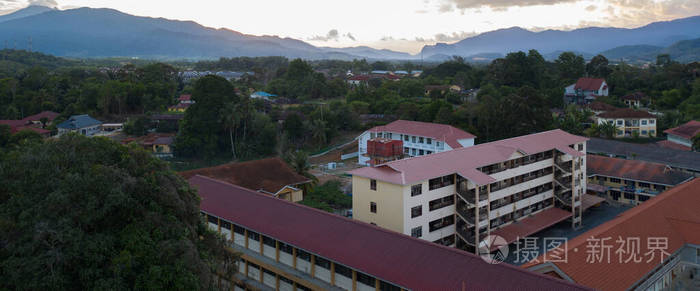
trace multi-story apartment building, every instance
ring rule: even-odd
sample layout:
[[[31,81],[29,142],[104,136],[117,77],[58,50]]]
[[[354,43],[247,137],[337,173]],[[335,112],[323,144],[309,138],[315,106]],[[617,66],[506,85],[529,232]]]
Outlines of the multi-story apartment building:
[[[698,207],[700,203],[700,180],[696,179],[678,186],[641,204],[594,228],[570,240],[563,247],[539,257],[524,265],[527,269],[560,278],[598,290],[642,290],[646,291],[669,290],[698,290],[700,286],[700,214]],[[553,255],[567,260],[544,260]]]
[[[586,138],[572,135],[560,130],[553,130],[454,150],[431,155],[395,161],[376,166],[357,169],[349,172],[352,176],[353,202],[353,215],[355,219],[430,241],[473,251],[488,234],[497,234],[512,242],[519,236],[523,237],[533,233],[510,233],[521,230],[509,227],[513,222],[531,218],[532,230],[539,230],[569,218],[573,227],[581,226],[583,209],[598,200],[587,194],[592,201],[584,202],[586,163]]]
[[[489,264],[475,255],[440,246],[364,223],[259,193],[221,181],[197,175],[188,180],[202,198],[200,206],[202,215],[211,229],[221,234],[227,239],[230,250],[239,254],[238,273],[231,277],[220,277],[218,283],[221,290],[351,290],[355,291],[386,290],[475,290],[483,289],[506,290],[516,288],[522,290],[588,290],[581,286],[509,266]]]
[[[648,112],[641,110],[637,110],[629,108],[625,108],[606,112],[597,115],[597,122],[600,126],[605,123],[613,123],[617,128],[615,136],[616,138],[637,136],[642,137],[655,137],[657,133],[656,130],[656,117]]]
[[[473,146],[474,142],[475,136],[469,133],[449,125],[422,122],[401,120],[397,120],[386,125],[372,128],[364,132],[358,139],[358,146],[359,148],[358,163],[362,165],[369,165],[371,158],[368,154],[368,141],[378,138],[394,140],[401,140],[403,143],[404,156],[411,157],[420,156],[452,150],[458,148]]]
[[[624,204],[637,205],[669,189],[686,182],[692,180],[694,176],[686,172],[671,169],[666,165],[636,160],[629,160],[596,155],[587,155],[587,170],[588,180],[587,187],[588,191],[597,194],[610,200],[619,202]]]

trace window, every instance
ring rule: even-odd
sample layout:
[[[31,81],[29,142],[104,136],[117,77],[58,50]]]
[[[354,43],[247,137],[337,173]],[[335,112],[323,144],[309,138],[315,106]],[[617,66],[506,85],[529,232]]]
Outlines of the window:
[[[409,154],[409,151],[410,149],[406,147],[404,147],[404,154]]]
[[[412,155],[415,156],[416,154],[416,149],[412,149]]]
[[[649,122],[649,124],[655,124],[655,119],[650,119]]]
[[[647,135],[648,134],[647,130],[642,130],[641,133],[641,135]]]
[[[440,147],[440,142],[436,142],[436,146],[439,147]]]
[[[422,194],[422,184],[417,184],[419,185],[413,185],[411,188],[411,195],[412,197],[415,196]]]
[[[641,120],[641,125],[647,125],[647,120]]]
[[[651,135],[655,135],[655,130],[650,130],[649,133]]]
[[[453,215],[449,215],[440,219],[434,220],[429,223],[429,231],[432,232],[443,228],[454,224],[454,217]]]
[[[331,262],[328,260],[318,256],[316,256],[315,259],[315,264],[317,267],[321,267],[330,270],[330,268]]]
[[[370,202],[370,212],[373,213],[377,213],[377,206],[375,202]]]
[[[348,278],[352,278],[352,270],[340,264],[335,264],[335,273],[346,277]]]
[[[422,215],[422,205],[421,205],[411,208],[411,218],[413,218],[418,217]]]
[[[231,229],[231,223],[228,222],[224,220],[221,220],[221,228],[229,230]]]
[[[422,226],[419,226],[412,229],[411,230],[411,236],[413,237],[420,238],[422,235]]]
[[[267,236],[263,236],[263,244],[273,248],[277,247],[276,246],[275,240],[272,238]]]
[[[370,181],[370,188],[371,190],[375,190],[376,192],[377,188],[377,184],[376,180],[372,179]]]
[[[577,149],[579,150],[577,151],[582,151],[583,149],[583,144],[578,144]]]
[[[426,155],[427,153],[428,155],[434,153],[431,151],[426,151]]]
[[[370,139],[374,139],[376,135],[374,134],[376,133],[370,133]]]
[[[633,193],[629,193],[625,192],[624,194],[624,198],[630,200],[635,200],[635,195]]]
[[[386,138],[391,139],[393,138],[393,134],[391,133],[386,133],[385,136]]]
[[[454,183],[453,179],[453,175],[448,175],[446,176],[440,177],[432,179],[429,180],[429,190],[432,190],[448,186],[453,184]]]
[[[613,183],[621,183],[621,180],[618,178],[610,178],[610,182]]]
[[[426,144],[432,144],[432,139],[431,138],[427,138],[426,142],[428,143]]]
[[[404,141],[408,142],[409,140],[409,136],[408,135],[404,135],[403,138]]]
[[[617,124],[618,126],[622,126],[623,124],[623,120],[617,120]]]
[[[366,274],[360,272],[356,272],[357,280],[358,283],[361,283],[367,286],[371,286],[373,289],[375,285],[375,278]]]
[[[446,207],[454,204],[454,197],[455,196],[452,195],[433,200],[429,202],[429,210],[432,211]]]
[[[416,137],[414,136],[412,136],[412,142],[415,143],[416,143]]]
[[[419,155],[424,155],[424,150],[420,149],[419,151]]]
[[[642,195],[638,195],[638,200],[641,202],[643,202],[649,199],[650,197],[651,196]]]

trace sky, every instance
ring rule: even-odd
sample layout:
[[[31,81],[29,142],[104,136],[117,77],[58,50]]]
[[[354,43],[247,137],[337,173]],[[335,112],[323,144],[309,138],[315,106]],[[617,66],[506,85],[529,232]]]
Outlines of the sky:
[[[487,31],[518,26],[532,30],[558,29],[567,30],[590,26],[637,27],[653,22],[700,15],[700,0],[355,0],[351,1],[327,0],[213,0],[0,0],[0,15],[32,4],[36,4],[65,9],[80,7],[111,8],[130,14],[181,20],[192,20],[209,27],[226,28],[253,35],[275,35],[303,40],[317,46],[343,47],[364,45],[413,53],[417,53],[425,45],[439,42],[450,43]]]

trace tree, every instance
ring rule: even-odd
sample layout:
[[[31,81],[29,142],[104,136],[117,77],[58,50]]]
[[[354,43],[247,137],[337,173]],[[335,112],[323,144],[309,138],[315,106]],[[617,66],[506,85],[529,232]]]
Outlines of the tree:
[[[568,81],[575,80],[584,75],[586,67],[584,58],[580,55],[576,55],[575,53],[571,52],[563,52],[558,58],[555,62],[559,75],[560,79]]]
[[[222,110],[221,114],[222,122],[227,130],[228,130],[230,142],[231,147],[232,159],[236,159],[236,154],[234,140],[234,132],[241,122],[241,108],[234,103],[228,103]]]
[[[591,60],[586,66],[586,70],[589,76],[594,77],[600,77],[605,78],[613,71],[609,67],[608,59],[604,56],[599,54],[591,59]]]
[[[47,289],[58,290],[91,289],[210,289],[215,287],[214,272],[221,272],[227,276],[233,275],[235,258],[224,249],[225,239],[207,229],[199,214],[199,197],[186,181],[168,169],[167,165],[136,145],[126,147],[105,138],[88,138],[71,133],[56,140],[24,146],[0,162],[0,222],[0,278],[0,289]]]
[[[602,136],[606,138],[612,138],[616,135],[617,131],[617,126],[612,122],[604,122],[598,125],[598,130],[601,136]]]
[[[311,166],[308,161],[308,154],[303,151],[295,151],[287,153],[286,158],[287,163],[295,170],[295,172],[310,179],[315,182],[319,181],[314,175],[310,173]]]
[[[693,150],[698,151],[700,151],[700,133],[696,135],[692,138],[692,146]]]
[[[352,200],[351,196],[345,195],[341,189],[341,183],[337,180],[330,180],[323,184],[315,187],[305,195],[303,201],[300,203],[305,205],[326,211],[331,212],[335,209],[347,209],[352,207]]]

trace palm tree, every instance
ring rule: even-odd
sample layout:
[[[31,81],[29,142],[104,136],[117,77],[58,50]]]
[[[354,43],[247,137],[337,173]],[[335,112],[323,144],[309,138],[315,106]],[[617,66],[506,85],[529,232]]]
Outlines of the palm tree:
[[[232,158],[235,159],[236,157],[234,138],[236,128],[238,127],[241,122],[241,112],[240,114],[241,107],[234,103],[229,103],[222,109],[221,116],[222,120],[221,121],[224,125],[224,127],[228,130],[231,144]]]
[[[326,122],[322,120],[318,119],[317,120],[313,120],[311,124],[312,132],[312,137],[319,145],[323,145],[325,144],[327,140],[326,129]]]
[[[310,173],[311,166],[308,160],[308,154],[303,151],[289,151],[286,156],[287,163],[299,174],[308,178],[312,180],[312,184],[318,183],[318,178]]]
[[[604,122],[600,124],[599,124],[598,128],[601,135],[606,138],[610,138],[614,137],[617,131],[617,128],[613,122]]]

